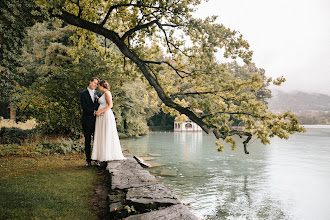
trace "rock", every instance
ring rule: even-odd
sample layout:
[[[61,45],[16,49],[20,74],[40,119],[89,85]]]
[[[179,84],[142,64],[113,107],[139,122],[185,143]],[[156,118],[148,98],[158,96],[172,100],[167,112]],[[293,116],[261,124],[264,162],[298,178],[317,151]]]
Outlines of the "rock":
[[[143,159],[136,156],[132,157],[144,168],[148,168],[152,166],[151,165],[145,162]]]
[[[126,196],[126,203],[131,206],[131,205],[135,207],[135,209],[141,210],[152,209],[157,209],[160,207],[166,207],[171,205],[180,204],[180,202],[176,196],[172,193],[164,186],[160,184],[154,184],[156,185],[152,185],[135,188],[128,189]]]
[[[177,171],[175,170],[166,169],[162,169],[160,173],[161,176],[177,176]]]
[[[150,157],[139,157],[141,158],[145,161],[155,160],[154,159],[156,158]]]
[[[147,155],[154,157],[161,157],[163,155],[159,154],[156,154],[150,153]]]
[[[164,220],[198,220],[198,218],[191,213],[188,209],[188,208],[181,204],[177,204],[179,205],[174,205],[164,209],[153,211],[146,213],[137,215],[133,215],[126,218],[124,219],[127,220],[153,220],[157,219]]]
[[[111,189],[124,189],[136,187],[140,187],[146,185],[151,185],[157,183],[157,182],[156,178],[147,171],[145,170],[120,170],[122,171],[114,172],[112,174],[112,180]]]
[[[155,177],[141,167],[137,161],[130,155],[124,155],[128,160],[118,161],[112,161],[108,163],[106,168],[109,172],[110,191],[107,198],[110,216],[110,219],[121,219],[125,218],[130,220],[139,219],[161,219],[165,220],[170,219],[198,219],[183,205],[182,205],[179,199],[163,185],[158,183]],[[176,170],[163,169],[161,173],[164,175],[176,176]],[[134,214],[141,213],[138,215]]]
[[[164,165],[164,164],[155,163],[151,162],[147,163],[152,167],[150,168],[155,167],[165,166]]]

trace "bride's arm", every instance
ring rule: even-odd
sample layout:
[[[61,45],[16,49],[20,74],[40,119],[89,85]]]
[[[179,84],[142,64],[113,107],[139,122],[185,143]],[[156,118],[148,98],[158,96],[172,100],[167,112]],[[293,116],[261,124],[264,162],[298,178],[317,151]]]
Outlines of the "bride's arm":
[[[108,105],[104,108],[102,109],[100,109],[94,113],[97,115],[100,115],[112,108],[113,104],[112,102],[112,98],[110,94],[111,93],[107,91],[105,94],[105,98]]]

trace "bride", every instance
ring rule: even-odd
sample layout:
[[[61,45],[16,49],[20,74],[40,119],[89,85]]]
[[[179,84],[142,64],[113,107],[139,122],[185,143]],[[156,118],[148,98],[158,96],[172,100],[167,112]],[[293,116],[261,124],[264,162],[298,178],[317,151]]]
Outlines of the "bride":
[[[105,80],[101,80],[99,84],[99,89],[103,94],[98,100],[100,105],[98,109],[95,113],[96,117],[96,122],[95,127],[93,148],[92,155],[91,159],[97,161],[96,165],[99,165],[99,162],[115,160],[123,160],[127,159],[123,156],[118,135],[116,127],[115,117],[111,109],[113,106],[109,83]]]

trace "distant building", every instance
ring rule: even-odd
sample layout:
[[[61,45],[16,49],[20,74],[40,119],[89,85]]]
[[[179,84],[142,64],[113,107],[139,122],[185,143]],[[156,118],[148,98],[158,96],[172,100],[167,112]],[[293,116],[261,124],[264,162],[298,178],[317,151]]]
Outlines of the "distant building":
[[[178,121],[174,121],[174,131],[177,132],[195,131],[202,131],[202,128],[194,122],[190,121],[192,120],[186,120],[188,121],[184,121],[180,126],[180,123]]]
[[[186,121],[185,119],[181,125],[180,124],[175,118],[174,125],[174,131],[177,132],[181,132],[194,131],[201,132],[202,130],[202,128],[194,122],[192,121],[187,117],[186,116]],[[203,113],[199,110],[194,110],[199,114]]]

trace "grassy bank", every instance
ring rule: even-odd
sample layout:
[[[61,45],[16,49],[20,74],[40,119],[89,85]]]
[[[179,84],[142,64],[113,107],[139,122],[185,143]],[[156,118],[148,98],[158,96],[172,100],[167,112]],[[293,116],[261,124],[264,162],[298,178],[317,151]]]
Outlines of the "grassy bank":
[[[0,219],[97,219],[96,213],[93,210],[93,197],[95,186],[102,181],[100,176],[96,167],[84,167],[85,162],[83,153],[77,153],[66,155],[54,155],[31,157],[5,156],[0,157]]]

